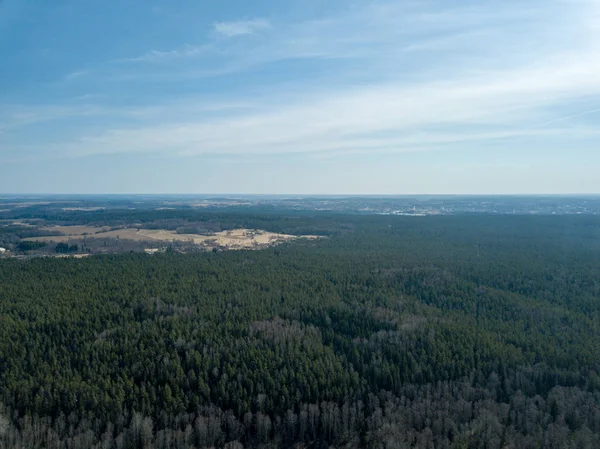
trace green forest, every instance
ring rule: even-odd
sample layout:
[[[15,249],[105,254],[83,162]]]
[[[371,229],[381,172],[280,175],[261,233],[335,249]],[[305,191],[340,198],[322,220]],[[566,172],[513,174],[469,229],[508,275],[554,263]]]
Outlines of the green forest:
[[[473,215],[416,217],[319,215],[283,218],[272,215],[223,218],[221,228],[240,225],[299,234],[316,232],[327,237],[316,240],[301,240],[258,251],[96,255],[85,259],[60,258],[0,259],[0,448],[233,448],[286,447],[309,448],[600,448],[600,216],[499,216]]]

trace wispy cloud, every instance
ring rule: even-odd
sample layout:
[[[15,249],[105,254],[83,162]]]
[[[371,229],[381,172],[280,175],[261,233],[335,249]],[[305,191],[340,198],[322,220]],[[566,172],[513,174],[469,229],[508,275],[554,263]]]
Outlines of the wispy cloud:
[[[591,136],[600,137],[589,130],[569,127],[539,127],[539,118],[546,107],[593,93],[600,95],[600,80],[596,77],[600,63],[590,66],[573,61],[563,66],[556,65],[501,72],[495,75],[487,73],[458,80],[415,83],[410,85],[394,84],[350,89],[342,88],[325,95],[300,96],[293,101],[277,105],[273,95],[254,101],[253,107],[235,110],[223,118],[205,117],[199,120],[181,120],[169,123],[156,122],[149,126],[111,129],[102,134],[83,136],[62,148],[72,155],[83,155],[131,152],[167,153],[188,156],[202,154],[247,154],[361,152],[397,152],[416,151],[433,146],[440,148],[450,144],[524,137],[546,137],[587,133]],[[168,117],[175,114],[166,109],[161,116]]]
[[[89,72],[86,70],[82,70],[78,71],[75,71],[71,73],[69,73],[66,77],[65,76],[66,80],[71,80],[82,77],[88,75]]]
[[[197,56],[210,49],[210,45],[198,45],[196,46],[188,44],[178,49],[170,50],[166,51],[152,50],[142,55],[132,58],[122,59],[121,62],[158,62],[173,59],[187,57]]]
[[[600,113],[600,108],[596,108],[596,109],[586,111],[561,117],[550,120],[543,123],[540,125],[547,125],[555,123],[569,120],[580,117],[586,116],[588,115]]]
[[[226,37],[233,37],[250,34],[253,34],[261,30],[268,29],[271,25],[268,20],[261,18],[256,19],[225,22],[216,22],[213,27],[214,33]]]
[[[199,79],[249,70],[261,65],[296,60],[348,61],[353,72],[347,73],[345,65],[340,64],[338,68],[342,77],[359,72],[373,79],[396,77],[400,68],[402,74],[413,74],[418,70],[420,76],[427,76],[431,69],[451,71],[473,69],[497,68],[507,61],[530,60],[533,55],[544,57],[551,53],[548,49],[570,51],[573,19],[582,22],[582,17],[572,17],[583,8],[567,8],[557,0],[551,1],[545,8],[536,2],[521,3],[510,0],[495,8],[483,5],[459,6],[455,4],[431,2],[396,2],[388,0],[380,0],[372,2],[364,2],[328,17],[312,18],[271,27],[270,22],[264,19],[214,23],[213,36],[230,37],[253,33],[270,27],[268,39],[255,40],[215,39],[200,45],[187,45],[167,51],[152,51],[127,61],[187,61],[186,65],[167,73],[138,72],[134,75],[128,74],[127,79],[146,79],[166,82],[181,79]],[[425,53],[438,54],[434,64],[421,56]],[[524,41],[521,36],[527,33],[530,38]]]
[[[88,117],[97,116],[103,114],[106,108],[100,106],[90,105],[47,105],[25,106],[5,105],[0,113],[0,131],[17,130],[32,125],[48,122],[58,122],[75,117]]]
[[[77,101],[85,101],[96,100],[105,96],[104,94],[96,93],[88,93],[86,94],[78,95],[71,98],[72,100]]]
[[[133,61],[178,61],[177,69],[161,71],[141,70],[135,75],[165,77],[151,80],[169,85],[186,77],[216,76],[270,63],[280,63],[281,79],[249,87],[242,76],[235,95],[222,88],[200,113],[166,99],[139,110],[126,104],[113,115],[133,117],[139,121],[115,126],[112,121],[101,131],[72,132],[51,147],[57,154],[73,156],[120,153],[156,153],[185,156],[204,154],[237,155],[297,153],[329,154],[421,151],[464,143],[524,138],[550,139],[557,136],[582,135],[596,140],[599,134],[555,111],[574,101],[600,99],[600,28],[590,19],[598,9],[592,2],[571,4],[561,1],[523,3],[509,0],[498,9],[481,4],[461,7],[389,1],[374,1],[329,17],[307,20],[272,29],[270,39],[216,39],[200,46],[182,46],[179,50],[149,52]],[[269,22],[258,19],[249,21],[216,23],[213,31],[223,37],[240,36],[269,28]],[[315,76],[303,76],[285,66],[287,60],[311,57]],[[245,106],[220,109],[219,105],[239,104]],[[567,117],[576,120],[582,113]]]

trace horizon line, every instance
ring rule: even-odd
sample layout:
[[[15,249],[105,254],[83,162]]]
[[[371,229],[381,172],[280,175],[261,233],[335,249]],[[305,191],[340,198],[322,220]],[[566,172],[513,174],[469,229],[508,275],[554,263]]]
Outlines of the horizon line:
[[[255,196],[253,197],[268,196],[317,197],[403,197],[426,196],[459,196],[470,197],[493,196],[511,196],[516,197],[539,196],[600,196],[600,193],[511,193],[155,193],[134,192],[112,193],[43,193],[39,192],[21,193],[8,193],[0,192],[0,197],[5,196],[19,197],[20,196],[128,196],[210,196],[214,197],[229,196]]]

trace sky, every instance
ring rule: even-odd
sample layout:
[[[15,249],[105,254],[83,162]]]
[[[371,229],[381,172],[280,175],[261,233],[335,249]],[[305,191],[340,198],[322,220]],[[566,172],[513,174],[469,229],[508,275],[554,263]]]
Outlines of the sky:
[[[549,194],[600,193],[600,0],[252,0],[101,0],[0,0],[0,193],[214,193],[297,194]]]

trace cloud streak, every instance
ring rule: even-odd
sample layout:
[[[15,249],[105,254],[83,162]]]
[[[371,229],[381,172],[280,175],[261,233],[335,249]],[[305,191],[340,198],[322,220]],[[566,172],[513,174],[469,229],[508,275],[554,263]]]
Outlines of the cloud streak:
[[[192,57],[200,55],[204,52],[210,50],[210,45],[200,45],[196,46],[188,44],[178,49],[165,51],[156,50],[152,50],[142,55],[136,57],[123,59],[119,62],[160,62],[162,61],[180,58]]]
[[[70,73],[65,77],[67,81],[68,80],[72,80],[75,79],[80,78],[87,75],[89,72],[86,70],[80,70],[82,71],[77,71]]]
[[[99,135],[82,137],[64,148],[71,156],[122,153],[164,153],[183,156],[210,154],[230,155],[241,154],[325,153],[384,151],[389,152],[417,151],[459,143],[528,137],[548,138],[560,135],[586,134],[597,138],[598,133],[571,127],[549,129],[538,126],[540,110],[575,97],[589,95],[591,91],[600,94],[600,80],[595,76],[600,66],[578,65],[574,61],[564,66],[549,66],[498,73],[494,76],[487,74],[450,82],[430,82],[407,85],[397,84],[340,90],[307,98],[300,96],[290,104],[276,105],[269,95],[249,108],[231,110],[225,117],[164,123],[157,122],[150,126],[114,129]],[[162,115],[167,117],[175,113],[167,108]]]
[[[256,32],[270,28],[271,24],[268,20],[261,18],[256,19],[225,22],[216,22],[213,26],[213,30],[216,35],[223,36],[229,38],[256,33]]]
[[[219,38],[200,45],[183,45],[177,50],[153,51],[129,61],[138,62],[178,62],[171,71],[149,72],[169,87],[188,74],[206,73],[236,75],[238,84],[245,87],[249,82],[242,72],[273,63],[286,75],[276,83],[269,81],[229,94],[226,88],[202,106],[203,114],[193,109],[193,98],[186,103],[162,100],[141,109],[126,105],[102,114],[133,118],[137,122],[118,126],[107,122],[103,131],[83,132],[70,128],[53,144],[44,144],[59,156],[74,157],[102,154],[147,153],[187,157],[207,154],[236,155],[305,153],[320,154],[427,151],[476,142],[483,144],[500,140],[537,139],[542,143],[554,137],[580,135],[597,140],[598,132],[582,127],[575,119],[598,110],[556,118],[555,110],[576,101],[600,99],[600,44],[596,5],[582,2],[573,7],[562,1],[521,3],[509,0],[498,10],[483,6],[452,8],[436,2],[413,4],[386,1],[372,2],[330,17],[291,22],[276,29],[263,19],[215,23],[213,31]],[[314,77],[304,77],[285,66],[288,61],[304,59],[311,63]],[[267,40],[228,39],[270,29]],[[23,152],[33,151],[31,146],[22,147]],[[219,107],[241,103],[243,107]]]
[[[561,117],[544,122],[542,125],[546,125],[550,124],[564,121],[593,114],[595,114],[600,113],[600,108],[596,108],[598,109],[595,109],[579,113]]]

